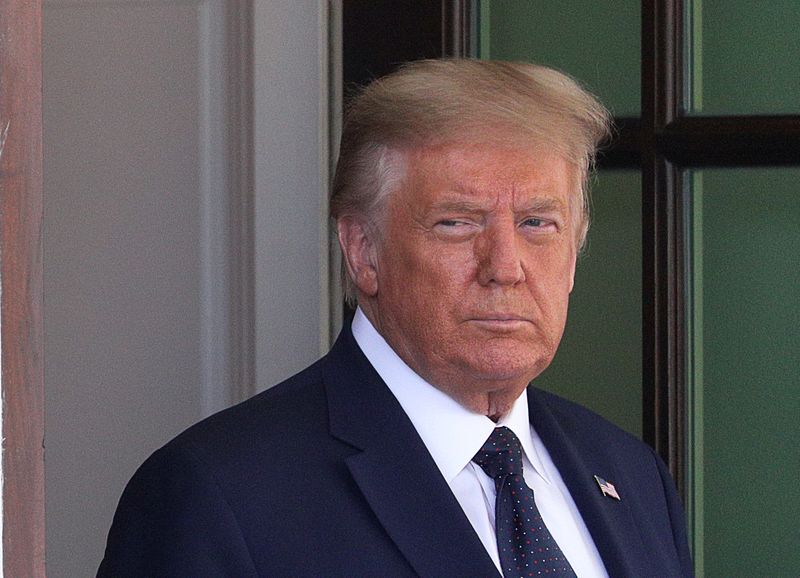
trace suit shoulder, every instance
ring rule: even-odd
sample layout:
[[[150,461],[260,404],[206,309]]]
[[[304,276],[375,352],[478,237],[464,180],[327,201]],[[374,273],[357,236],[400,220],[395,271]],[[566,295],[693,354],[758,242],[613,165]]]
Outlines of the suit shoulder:
[[[256,395],[229,408],[220,411],[194,424],[163,446],[158,453],[165,455],[188,452],[203,460],[223,462],[241,458],[246,454],[265,452],[289,431],[302,426],[305,436],[311,437],[317,429],[322,430],[327,428],[327,405],[322,376],[323,358],[292,377]]]

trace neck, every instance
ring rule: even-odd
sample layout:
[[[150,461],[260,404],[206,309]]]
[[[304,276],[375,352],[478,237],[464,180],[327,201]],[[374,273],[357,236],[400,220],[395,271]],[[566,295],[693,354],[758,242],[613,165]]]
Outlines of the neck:
[[[492,379],[485,376],[465,375],[464,372],[451,367],[442,372],[427,372],[421,364],[415,363],[414,356],[408,351],[387,339],[383,320],[372,304],[372,300],[359,298],[359,306],[372,326],[384,339],[394,352],[418,375],[434,387],[445,393],[470,411],[486,416],[496,423],[508,413],[529,383],[529,376],[522,377],[518,376]]]
[[[510,412],[514,404],[525,389],[525,385],[503,388],[488,392],[482,391],[470,392],[460,388],[449,388],[433,384],[437,388],[443,391],[469,410],[486,416],[496,423],[504,416]]]

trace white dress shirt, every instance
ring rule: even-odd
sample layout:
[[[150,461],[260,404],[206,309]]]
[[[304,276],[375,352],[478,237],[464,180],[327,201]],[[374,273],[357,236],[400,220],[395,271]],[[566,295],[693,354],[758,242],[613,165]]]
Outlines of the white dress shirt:
[[[496,492],[494,482],[472,459],[496,426],[507,426],[519,438],[523,451],[523,469],[525,482],[533,490],[537,506],[547,526],[579,578],[608,577],[599,554],[586,526],[547,450],[529,422],[526,390],[516,401],[511,410],[496,423],[484,415],[472,412],[416,374],[391,348],[359,308],[352,323],[352,332],[359,347],[404,409],[499,571],[500,563],[494,526]]]

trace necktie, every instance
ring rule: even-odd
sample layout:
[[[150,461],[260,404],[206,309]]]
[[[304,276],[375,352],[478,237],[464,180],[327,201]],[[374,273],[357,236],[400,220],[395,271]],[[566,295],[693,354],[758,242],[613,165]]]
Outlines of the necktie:
[[[487,441],[473,459],[495,482],[496,491],[495,524],[499,554],[504,577],[576,577],[575,573],[547,528],[535,504],[533,491],[524,483],[521,444],[510,428],[503,426],[495,428]]]

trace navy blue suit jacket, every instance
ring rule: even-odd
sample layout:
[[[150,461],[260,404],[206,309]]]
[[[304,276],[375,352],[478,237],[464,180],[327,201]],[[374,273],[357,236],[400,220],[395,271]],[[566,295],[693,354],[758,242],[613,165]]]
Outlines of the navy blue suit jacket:
[[[358,348],[347,328],[326,357],[287,381],[192,427],[154,454],[142,465],[126,488],[114,518],[99,576],[120,577],[202,576],[353,577],[498,577],[496,568],[402,408]],[[530,420],[548,449],[582,515],[611,577],[675,577],[692,575],[683,516],[671,478],[658,457],[644,444],[587,410],[555,396],[529,388]],[[602,495],[594,479],[594,474],[614,483],[621,497],[620,502]]]

